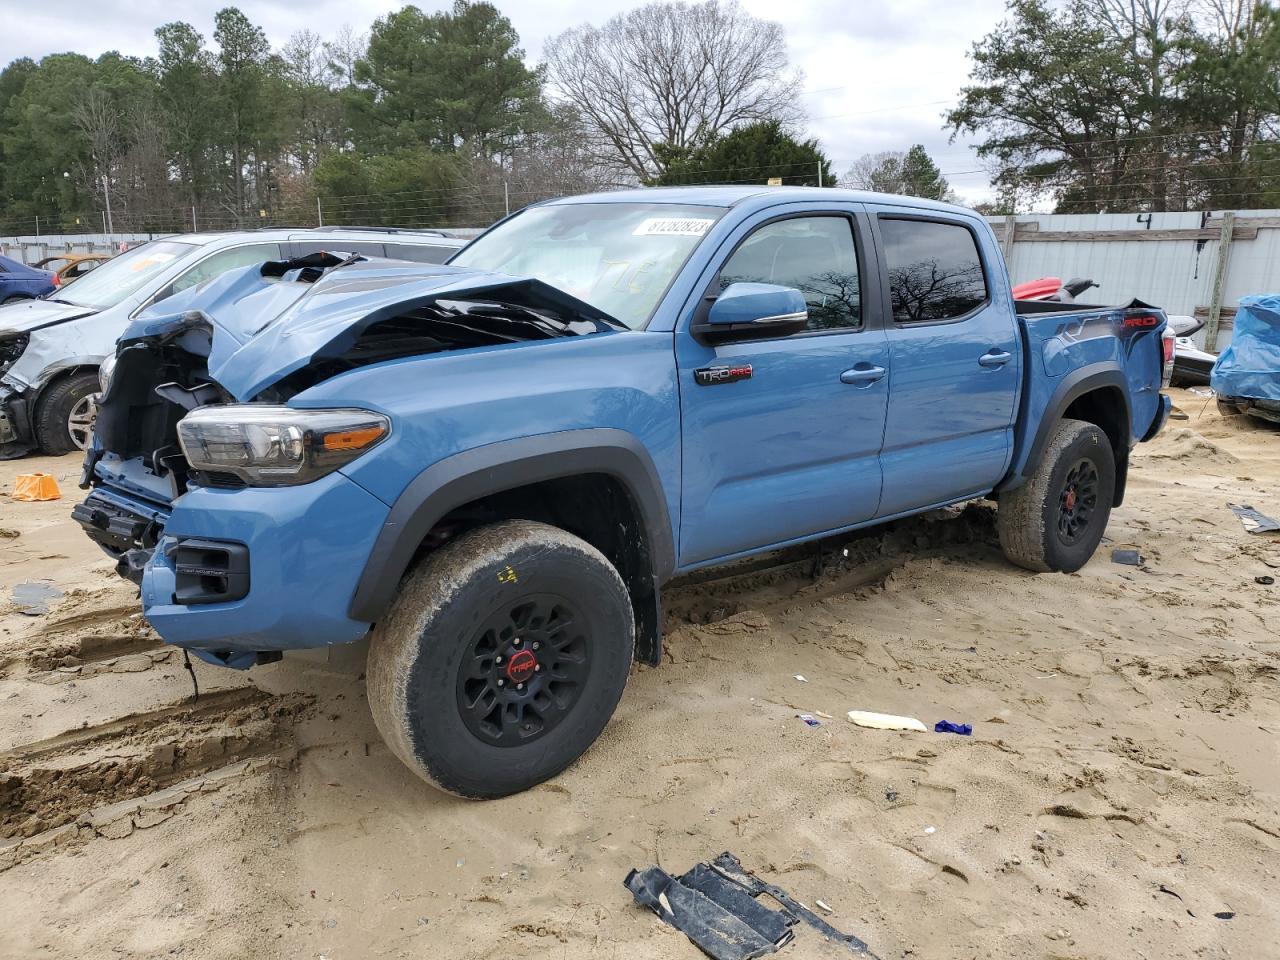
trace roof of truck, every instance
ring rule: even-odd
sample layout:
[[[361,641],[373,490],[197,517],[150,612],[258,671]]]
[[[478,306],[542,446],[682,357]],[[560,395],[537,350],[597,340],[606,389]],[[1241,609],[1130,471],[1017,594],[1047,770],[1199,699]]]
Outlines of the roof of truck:
[[[766,200],[770,203],[815,200],[857,203],[885,203],[973,214],[967,208],[928,199],[839,188],[750,185],[710,185],[638,188],[567,197],[546,201],[550,204],[642,202],[731,207],[748,200]]]

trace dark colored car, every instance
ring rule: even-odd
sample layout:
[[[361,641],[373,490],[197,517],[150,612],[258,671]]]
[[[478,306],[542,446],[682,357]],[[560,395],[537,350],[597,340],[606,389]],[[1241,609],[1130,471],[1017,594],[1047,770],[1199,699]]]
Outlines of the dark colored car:
[[[52,291],[55,287],[54,276],[51,272],[34,268],[11,258],[0,256],[0,305],[6,304],[23,300],[36,299]]]

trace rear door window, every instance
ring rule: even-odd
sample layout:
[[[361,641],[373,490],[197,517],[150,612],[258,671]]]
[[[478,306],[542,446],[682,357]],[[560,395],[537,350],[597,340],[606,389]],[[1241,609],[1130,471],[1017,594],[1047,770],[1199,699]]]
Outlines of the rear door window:
[[[296,257],[318,252],[335,253],[355,253],[363,256],[383,258],[387,255],[382,242],[339,239],[327,240],[296,240],[291,242],[292,256]]]
[[[421,263],[442,263],[457,251],[459,247],[428,244],[386,243],[386,255],[391,258]]]
[[[939,322],[961,318],[986,302],[988,291],[975,236],[971,230],[959,224],[936,221],[882,217],[879,221],[880,234],[883,241],[893,317],[899,323]]]

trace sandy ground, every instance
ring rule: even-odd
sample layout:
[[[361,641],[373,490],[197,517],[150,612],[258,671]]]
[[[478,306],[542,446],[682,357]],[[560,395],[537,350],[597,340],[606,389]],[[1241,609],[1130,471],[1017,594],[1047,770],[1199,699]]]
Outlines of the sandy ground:
[[[1002,561],[986,504],[915,520],[828,548],[818,576],[808,555],[771,569],[668,589],[668,661],[659,669],[636,668],[615,719],[589,755],[556,780],[518,797],[478,805],[434,793],[411,776],[381,743],[367,711],[359,647],[239,673],[196,666],[203,696],[193,708],[180,653],[161,646],[136,614],[134,591],[109,577],[110,566],[67,517],[76,497],[77,458],[0,463],[0,958],[639,957],[697,960],[694,946],[633,904],[620,883],[629,869],[657,862],[674,873],[726,850],[801,900],[829,903],[832,923],[864,938],[881,958],[1280,957],[1280,682],[1280,587],[1255,584],[1255,576],[1280,575],[1280,535],[1248,535],[1225,504],[1243,501],[1280,517],[1280,431],[1222,420],[1201,396],[1174,391],[1189,417],[1137,452],[1128,495],[1095,559],[1077,575],[1030,575]],[[842,718],[852,708],[973,722],[974,737],[861,730]],[[8,501],[14,475],[37,467],[57,475],[65,499],[37,505]],[[34,580],[65,592],[46,615],[23,616],[9,600],[13,585]],[[780,956],[840,956],[805,930]],[[1143,568],[1112,564],[1113,547],[1140,549]],[[830,714],[817,729],[796,719],[800,711]]]

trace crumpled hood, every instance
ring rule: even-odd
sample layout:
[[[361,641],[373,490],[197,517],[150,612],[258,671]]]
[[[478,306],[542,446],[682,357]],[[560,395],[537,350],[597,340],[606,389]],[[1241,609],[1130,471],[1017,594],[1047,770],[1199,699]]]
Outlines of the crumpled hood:
[[[261,391],[318,358],[341,355],[368,326],[435,301],[479,297],[530,308],[552,310],[586,320],[609,319],[593,307],[541,281],[468,268],[371,260],[332,269],[314,283],[263,277],[261,265],[234,271],[167,299],[143,312],[124,332],[121,342],[171,333],[206,319],[214,331],[208,359],[208,374],[239,401],[250,401]]]
[[[0,336],[10,332],[26,332],[91,315],[100,311],[93,308],[42,300],[25,300],[18,303],[0,306]]]

